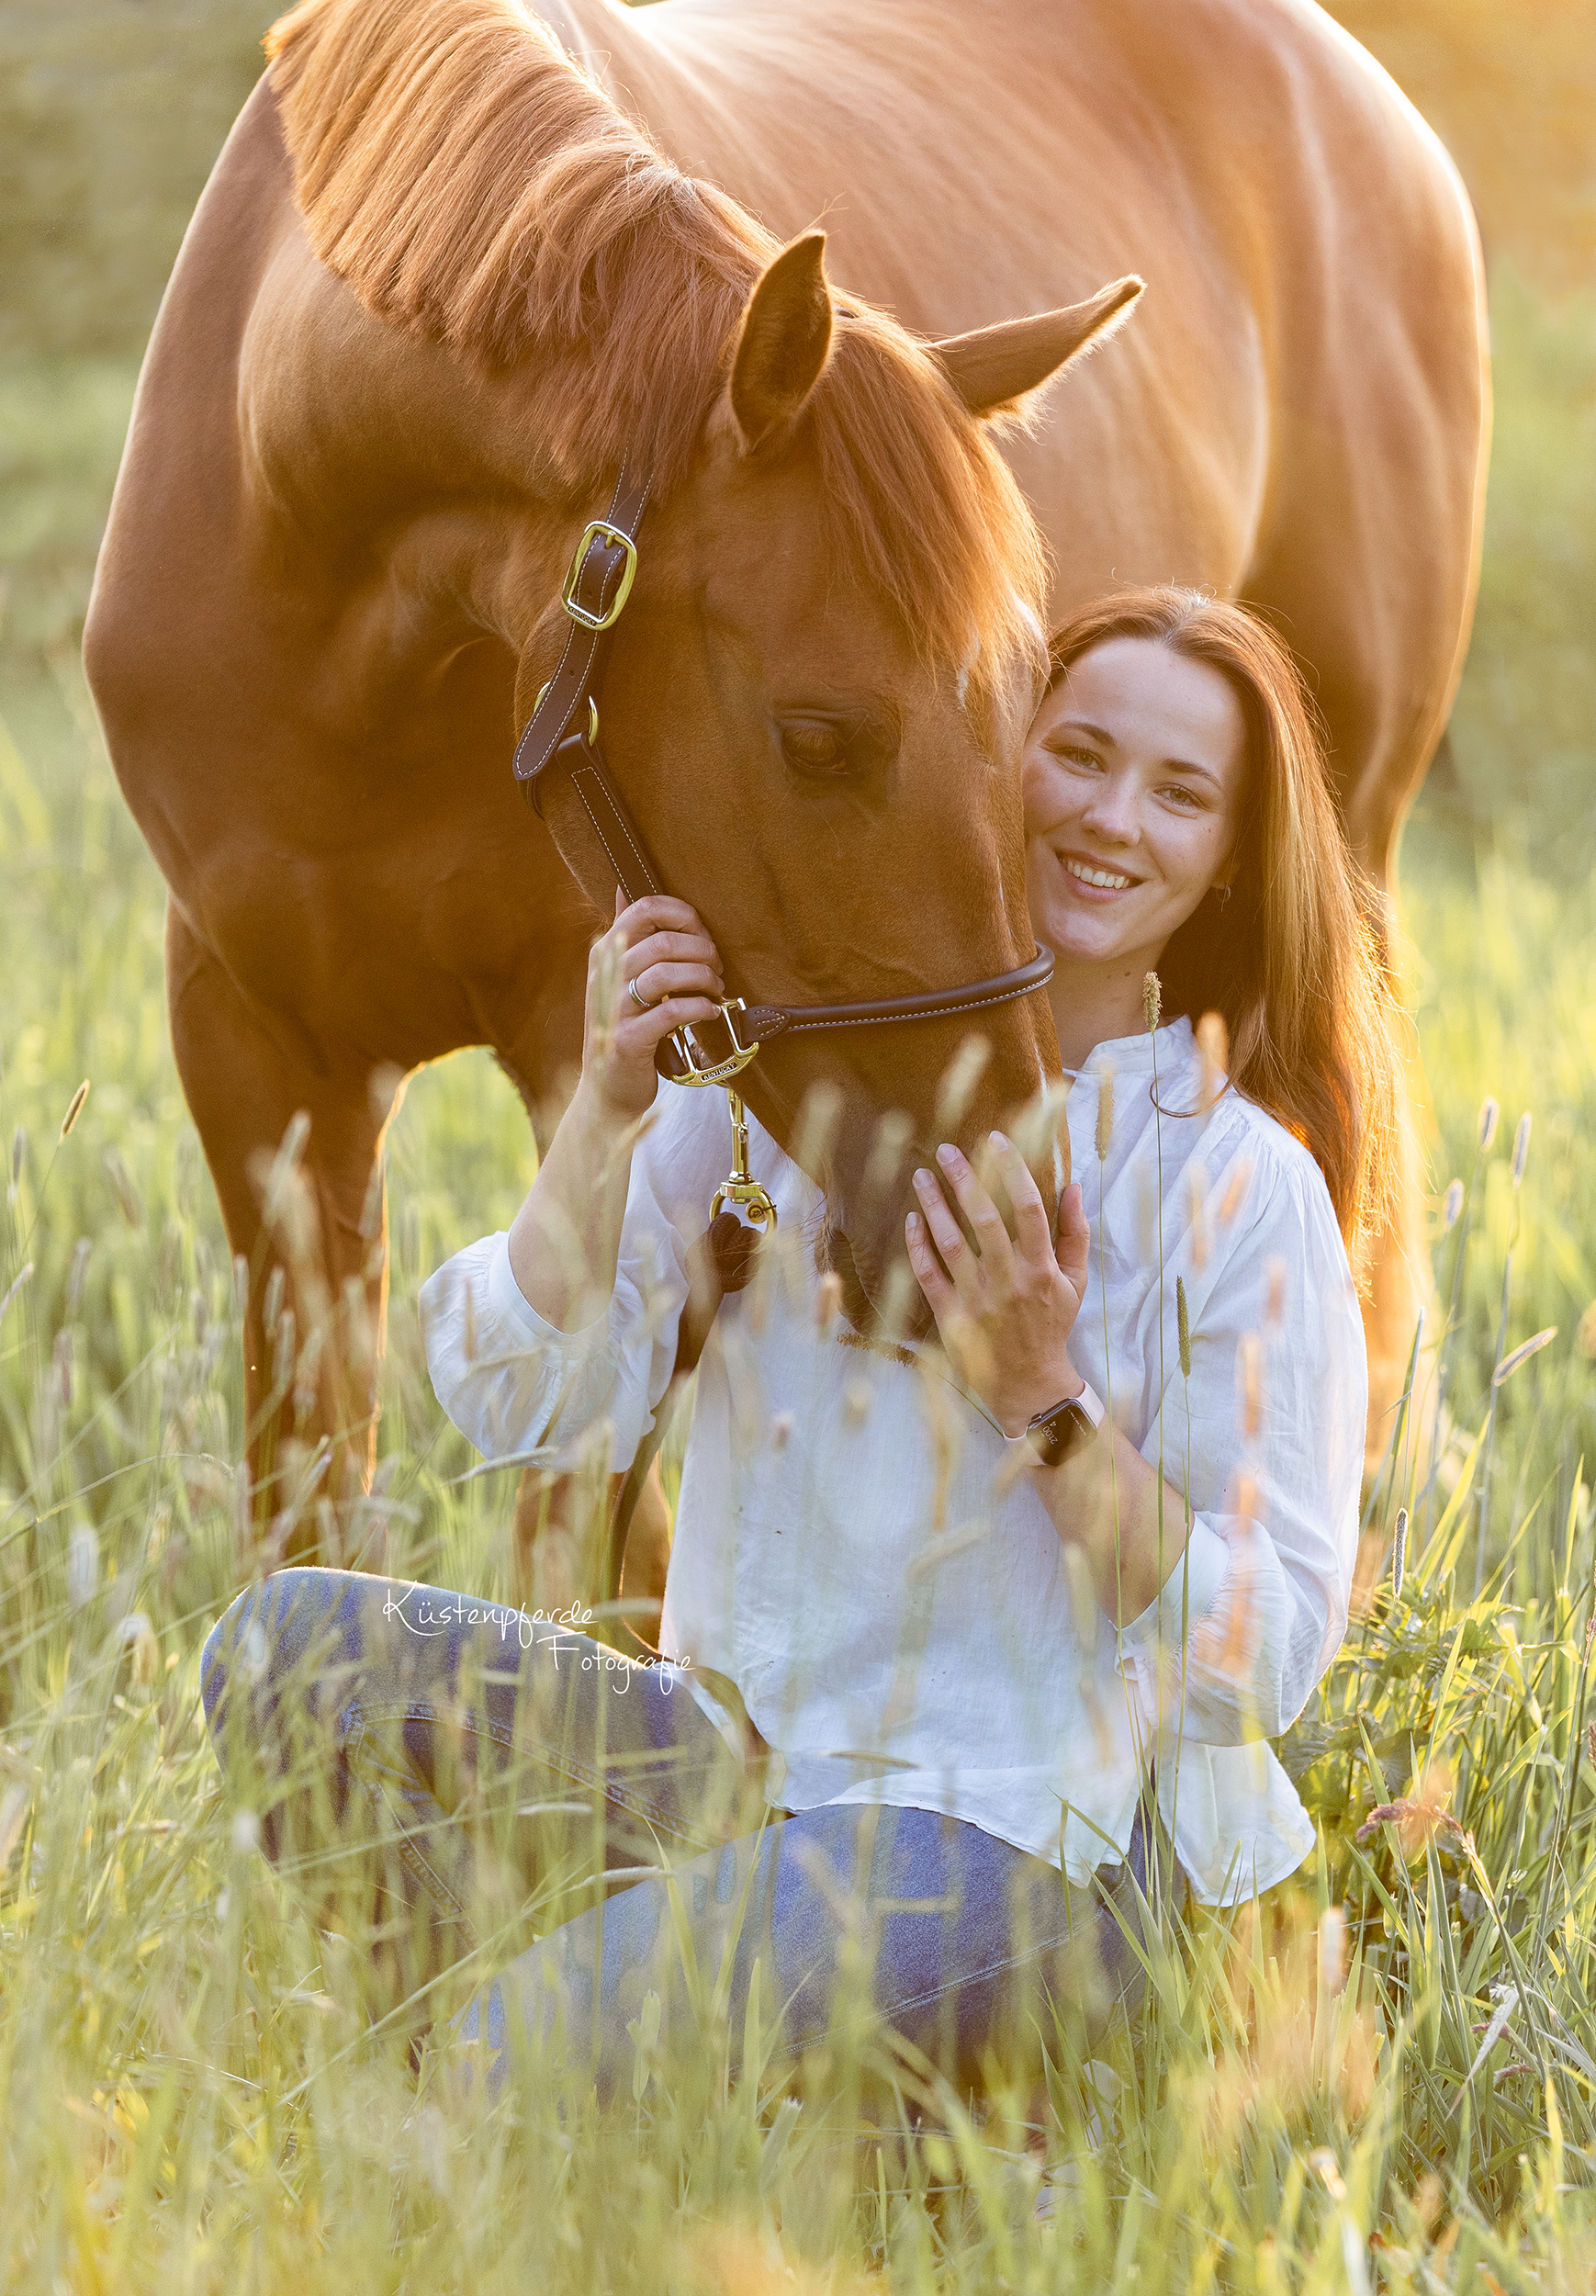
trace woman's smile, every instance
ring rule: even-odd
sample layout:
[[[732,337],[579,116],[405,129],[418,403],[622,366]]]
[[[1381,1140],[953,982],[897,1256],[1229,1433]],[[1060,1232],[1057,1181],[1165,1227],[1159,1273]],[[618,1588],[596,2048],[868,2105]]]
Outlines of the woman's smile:
[[[1080,853],[1055,849],[1062,868],[1081,888],[1087,896],[1113,895],[1129,890],[1141,881],[1138,877],[1126,873]]]

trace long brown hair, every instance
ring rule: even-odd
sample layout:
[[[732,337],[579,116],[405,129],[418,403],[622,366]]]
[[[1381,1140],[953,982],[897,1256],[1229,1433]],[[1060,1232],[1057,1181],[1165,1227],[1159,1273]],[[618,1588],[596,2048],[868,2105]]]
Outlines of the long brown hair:
[[[1303,1139],[1322,1171],[1355,1268],[1394,1209],[1400,1136],[1395,1011],[1373,896],[1354,864],[1336,806],[1310,701],[1286,647],[1264,623],[1244,609],[1183,588],[1155,587],[1118,592],[1081,612],[1050,640],[1051,691],[1089,650],[1119,636],[1150,640],[1219,671],[1238,697],[1247,726],[1247,781],[1228,898],[1212,890],[1167,943],[1159,964],[1164,1015],[1220,1013],[1229,1032],[1231,1083]]]

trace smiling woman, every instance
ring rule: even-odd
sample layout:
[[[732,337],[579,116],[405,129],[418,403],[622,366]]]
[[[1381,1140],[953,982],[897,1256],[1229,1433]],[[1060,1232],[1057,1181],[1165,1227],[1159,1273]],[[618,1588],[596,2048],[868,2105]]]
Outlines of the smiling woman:
[[[1104,1036],[1124,1034],[1133,1027],[1146,974],[1159,964],[1166,943],[1212,888],[1229,893],[1247,776],[1247,728],[1240,698],[1219,670],[1148,638],[1128,635],[1108,638],[1080,658],[1050,692],[1029,734],[1027,760],[1028,888],[1032,914],[1055,955],[1055,1013],[1063,1057],[1073,1064]]]
[[[1308,1145],[1321,1171],[1355,1267],[1390,1215],[1397,1186],[1399,1075],[1390,992],[1301,681],[1285,649],[1258,618],[1197,592],[1165,587],[1118,594],[1078,615],[1050,641],[1050,686],[1028,733],[1025,756],[1028,898],[1037,932],[1057,959],[1050,996],[1066,1064],[1137,1025],[1145,973],[1158,970],[1165,1017],[1219,1012],[1227,1027],[1231,1082]]]

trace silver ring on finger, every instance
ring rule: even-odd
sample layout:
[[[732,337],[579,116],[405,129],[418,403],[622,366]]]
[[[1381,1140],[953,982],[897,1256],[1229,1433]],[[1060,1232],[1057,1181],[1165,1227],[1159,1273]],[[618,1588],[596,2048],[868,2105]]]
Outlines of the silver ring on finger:
[[[628,995],[639,1010],[645,1013],[652,1011],[654,1007],[650,1001],[640,994],[636,979],[628,982]]]

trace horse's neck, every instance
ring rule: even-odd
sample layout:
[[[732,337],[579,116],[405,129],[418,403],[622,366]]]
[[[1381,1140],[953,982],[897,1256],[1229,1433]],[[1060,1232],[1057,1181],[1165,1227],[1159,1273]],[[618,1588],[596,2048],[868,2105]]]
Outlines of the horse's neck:
[[[801,124],[805,145],[828,144],[826,92],[812,85],[813,76],[785,24],[769,11],[696,6],[694,0],[666,0],[641,10],[613,0],[534,0],[536,13],[608,96],[676,164],[730,191],[774,231],[785,234],[788,181],[804,171],[791,168],[792,129]],[[804,207],[792,230],[814,219]]]
[[[1034,184],[1004,150],[993,124],[1012,116],[1020,93],[1048,88],[1048,130],[1067,137],[1070,71],[1060,51],[1079,11],[1062,9],[1059,0],[1006,0],[1000,10],[927,5],[907,13],[892,0],[809,0],[800,14],[788,0],[664,0],[639,9],[597,0],[535,0],[539,15],[612,98],[684,172],[721,186],[782,240],[822,220],[832,238],[832,273],[840,284],[887,304],[905,322],[936,333],[983,323],[1037,301],[1028,258],[994,240],[991,213],[1013,214],[1017,242],[1035,241]]]

